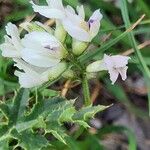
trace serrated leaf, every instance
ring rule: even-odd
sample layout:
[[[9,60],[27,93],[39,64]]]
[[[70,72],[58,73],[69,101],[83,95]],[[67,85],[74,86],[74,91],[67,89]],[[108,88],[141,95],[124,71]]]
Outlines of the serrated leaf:
[[[9,126],[5,125],[4,125],[0,127],[0,141],[2,141],[8,138],[10,129]]]
[[[29,102],[28,103],[29,97],[29,91],[27,90],[21,89],[16,97],[13,102],[13,104],[7,105],[4,104],[0,107],[4,114],[8,117],[9,121],[8,120],[8,125],[0,127],[0,136],[1,134],[0,141],[7,139],[8,139],[13,136],[14,138],[19,140],[19,145],[23,148],[29,150],[35,149],[40,150],[44,145],[47,146],[47,143],[45,137],[37,133],[33,132],[31,132],[33,128],[38,129],[43,128],[41,129],[45,131],[45,133],[50,133],[57,138],[57,139],[66,144],[67,143],[65,139],[66,139],[67,135],[65,130],[63,127],[63,123],[65,122],[76,123],[85,127],[89,127],[89,126],[86,122],[86,120],[92,117],[98,112],[103,110],[108,107],[102,106],[90,106],[77,111],[74,106],[75,100],[67,100],[63,98],[59,97],[49,98],[51,99],[44,100],[40,97],[39,96],[34,106],[30,112],[31,113],[26,113],[26,108]]]
[[[2,103],[0,105],[0,110],[4,115],[6,118],[9,118],[10,110],[8,106],[6,104]]]
[[[26,89],[21,89],[18,94],[14,100],[13,105],[11,109],[11,116],[10,120],[14,123],[12,124],[16,124],[24,115],[26,107],[28,103],[29,95],[29,91]]]
[[[28,101],[29,93],[27,90],[21,89],[16,97],[13,102],[13,104],[9,109],[9,106],[5,104],[1,104],[1,109],[3,113],[7,116],[8,120],[8,125],[3,125],[5,126],[0,127],[0,132],[1,138],[0,136],[0,141],[4,139],[7,139],[9,136],[11,129],[12,131],[13,125],[14,127],[17,123],[17,122],[22,115],[23,117],[23,114],[25,110],[26,102]]]
[[[68,135],[64,132],[66,131],[56,122],[55,123],[53,122],[48,122],[46,128],[46,132],[53,134],[52,135],[63,143],[66,144],[65,137]]]
[[[82,120],[75,120],[74,123],[80,124],[79,125],[84,127],[85,128],[90,128],[90,126],[88,125],[89,124]]]
[[[26,117],[26,120],[31,120],[35,119],[40,115],[46,116],[47,114],[55,109],[57,108],[55,107],[61,107],[61,106],[63,103],[64,99],[59,97],[54,97],[56,98],[47,99],[49,100],[44,100],[42,99],[38,101],[35,105],[35,106],[29,116]]]
[[[69,121],[73,120],[70,118],[74,115],[72,114],[75,113],[76,112],[74,106],[73,108],[74,100],[69,100],[71,101],[63,101],[61,106],[60,104],[56,106],[55,104],[55,109],[54,109],[51,111],[50,112],[48,116],[46,117],[46,121],[54,122],[57,121],[61,126],[61,119],[63,120],[62,122]],[[72,112],[71,113],[71,114],[68,114],[68,111]],[[65,120],[65,118],[68,119],[70,120]],[[61,117],[65,116],[64,117],[64,118]]]
[[[66,144],[66,141],[64,139],[65,136],[61,136],[64,134],[60,134],[56,131],[58,130],[51,130],[50,132],[52,133],[54,137],[55,137],[59,140],[65,144]]]
[[[39,134],[36,134],[31,131],[24,131],[20,133],[19,133],[15,130],[13,130],[12,133],[11,133],[14,138],[18,139],[18,145],[26,150],[41,150],[41,148],[46,147],[49,145],[48,142],[45,137]]]
[[[39,117],[33,120],[28,121],[24,121],[17,123],[16,128],[18,132],[20,132],[34,127],[37,128],[45,128],[46,125],[45,124],[43,117]]]
[[[97,105],[99,106],[94,106],[90,107],[92,106],[86,107],[85,107],[80,110],[73,116],[73,120],[86,120],[90,118],[93,118],[95,114],[104,110],[110,106]]]
[[[73,121],[72,118],[74,114],[76,111],[74,107],[71,107],[67,109],[60,115],[59,120],[59,122],[68,122],[66,121],[71,122]]]
[[[73,106],[74,101],[64,101],[64,99],[59,97],[55,98],[52,98],[47,100],[43,100],[38,102],[37,103],[30,114],[21,119],[19,123],[17,123],[16,128],[18,131],[22,131],[27,129],[30,128],[34,127],[41,124],[42,124],[44,128],[45,124],[44,126],[44,117],[46,121],[50,120],[52,122],[59,122],[59,118],[64,110]],[[49,117],[50,115],[50,119],[48,119]]]
[[[2,140],[4,141],[0,141],[0,150],[9,150],[9,148],[8,141],[6,140]]]

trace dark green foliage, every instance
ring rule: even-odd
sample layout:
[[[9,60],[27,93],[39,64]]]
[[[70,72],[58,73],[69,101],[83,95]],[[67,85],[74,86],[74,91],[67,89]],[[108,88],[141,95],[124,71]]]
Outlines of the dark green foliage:
[[[63,126],[63,123],[68,122],[72,123],[76,123],[80,125],[86,127],[84,128],[89,127],[89,126],[86,121],[90,118],[94,117],[95,114],[107,108],[108,107],[102,106],[92,106],[83,108],[78,111],[75,109],[74,104],[75,100],[69,100],[69,101],[63,98],[59,97],[52,98],[48,99],[43,99],[41,98],[37,99],[37,100],[30,113],[28,112],[27,114],[27,107],[29,107],[29,91],[26,89],[21,89],[10,106],[5,103],[1,103],[0,105],[0,109],[1,111],[7,119],[6,124],[0,126],[0,141],[6,143],[2,146],[6,147],[11,138],[17,139],[18,143],[18,144],[14,146],[19,146],[27,150],[37,149],[37,150],[48,146],[49,144],[48,140],[44,137],[46,133],[50,133],[53,135],[59,140],[64,143],[67,144],[66,139],[67,135]],[[45,132],[42,134],[39,132],[41,131]]]

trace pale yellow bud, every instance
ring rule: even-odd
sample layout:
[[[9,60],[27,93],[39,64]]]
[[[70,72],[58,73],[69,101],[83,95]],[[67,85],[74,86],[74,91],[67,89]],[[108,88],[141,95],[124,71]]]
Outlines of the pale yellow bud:
[[[53,33],[53,31],[50,27],[43,24],[39,22],[25,22],[21,24],[20,23],[20,27],[21,27],[27,31],[30,32],[36,31],[45,32],[45,31],[51,34]]]
[[[78,56],[82,54],[87,48],[88,47],[88,43],[86,42],[78,41],[74,39],[72,45],[72,50],[74,54]]]
[[[65,78],[69,79],[73,79],[75,76],[75,72],[73,70],[69,69],[65,71],[62,76]]]
[[[56,21],[56,26],[55,33],[54,34],[57,39],[62,43],[64,42],[66,37],[67,33],[64,28],[62,24],[58,21]]]

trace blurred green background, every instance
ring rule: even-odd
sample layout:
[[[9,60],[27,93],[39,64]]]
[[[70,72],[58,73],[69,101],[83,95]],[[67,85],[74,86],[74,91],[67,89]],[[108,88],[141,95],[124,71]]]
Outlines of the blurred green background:
[[[144,75],[138,60],[136,56],[133,53],[131,56],[132,60],[130,61],[127,81],[123,82],[119,80],[116,85],[112,86],[108,80],[108,75],[99,74],[99,80],[91,82],[91,94],[97,86],[99,91],[94,103],[97,104],[114,104],[113,106],[102,114],[97,115],[96,119],[91,120],[91,125],[93,128],[89,131],[84,133],[84,136],[79,137],[77,142],[72,139],[69,139],[70,149],[95,150],[105,149],[112,150],[122,150],[126,149],[135,150],[137,145],[139,150],[150,150],[150,120],[148,114],[148,104],[149,84],[150,81]],[[86,9],[87,19],[94,10],[99,8],[103,14],[103,18],[100,31],[97,37],[93,40],[93,44],[96,48],[104,43],[117,37],[125,31],[125,26],[123,21],[119,4],[119,0],[80,0],[80,2],[76,0],[64,0],[64,3],[76,7],[77,4],[83,4]],[[136,38],[138,45],[143,43],[144,47],[141,51],[145,62],[149,67],[150,63],[150,4],[149,0],[130,0],[128,3],[128,9],[131,22],[134,23],[144,14],[146,15],[144,19],[133,32]],[[10,21],[18,25],[28,17],[33,15],[33,10],[28,0],[0,0],[0,43],[3,43],[5,32],[5,25]],[[0,93],[1,101],[8,99],[12,96],[13,91],[19,87],[17,79],[14,75],[14,69],[12,61],[1,56],[0,57]],[[106,52],[110,54],[116,54],[124,52],[132,47],[131,43],[127,36],[123,38]],[[66,146],[56,141],[54,144],[58,149],[67,149]],[[45,23],[46,19],[47,18],[41,17],[38,13],[34,19]],[[44,0],[34,1],[40,4],[45,4]],[[102,53],[93,58],[96,59],[102,56]],[[72,95],[76,93],[76,89],[72,89]]]

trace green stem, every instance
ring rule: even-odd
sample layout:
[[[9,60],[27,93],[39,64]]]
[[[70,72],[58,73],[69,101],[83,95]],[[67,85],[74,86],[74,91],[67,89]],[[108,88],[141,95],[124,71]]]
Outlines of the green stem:
[[[92,104],[90,98],[90,94],[88,82],[87,76],[84,72],[82,78],[82,86],[83,90],[84,102],[85,106],[90,106]]]
[[[82,66],[82,65],[74,55],[75,54],[71,53],[72,59],[70,60],[74,66],[76,66],[79,70],[82,76],[81,81],[82,81],[82,85],[84,100],[84,105],[86,106],[90,106],[92,104],[90,98],[90,93],[89,88],[88,81],[86,73],[84,66]]]

